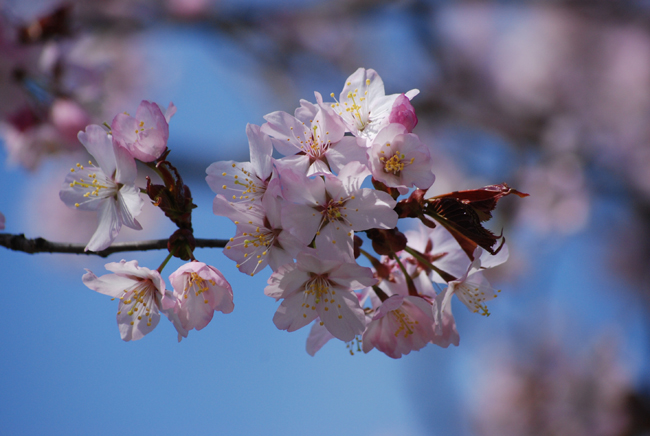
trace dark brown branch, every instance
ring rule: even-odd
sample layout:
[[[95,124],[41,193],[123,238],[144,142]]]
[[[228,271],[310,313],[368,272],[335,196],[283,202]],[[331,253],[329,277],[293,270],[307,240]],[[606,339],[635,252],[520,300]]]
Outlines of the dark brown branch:
[[[40,237],[32,239],[26,238],[23,233],[18,235],[8,234],[0,234],[0,245],[12,250],[24,252],[29,254],[46,252],[49,253],[66,253],[92,255],[96,255],[102,257],[106,257],[111,254],[119,252],[156,250],[167,249],[167,239],[115,243],[106,249],[99,252],[84,251],[85,244],[58,243],[49,241]],[[223,248],[227,244],[228,240],[214,239],[196,239],[196,248]]]

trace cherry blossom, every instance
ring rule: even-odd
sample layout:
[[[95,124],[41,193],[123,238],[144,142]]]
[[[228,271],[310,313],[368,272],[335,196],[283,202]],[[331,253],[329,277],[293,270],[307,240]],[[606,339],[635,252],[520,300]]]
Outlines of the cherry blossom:
[[[393,358],[399,358],[413,350],[418,351],[434,339],[434,320],[431,303],[419,296],[403,295],[396,294],[389,297],[377,310],[363,335],[363,351],[366,353],[375,348]]]
[[[129,261],[122,260],[121,262],[107,263],[104,268],[113,273],[98,277],[88,269],[82,278],[83,283],[89,288],[93,290],[120,300],[118,307],[117,320],[121,338],[125,341],[137,340],[142,338],[156,327],[160,319],[160,312],[172,315],[176,302],[171,293],[165,292],[165,283],[158,271],[138,266],[137,260]]]
[[[451,308],[451,301],[454,294],[470,311],[486,316],[490,315],[485,302],[495,298],[500,291],[495,291],[480,271],[481,267],[482,249],[478,246],[474,253],[475,260],[471,263],[465,273],[459,278],[449,282],[447,287],[435,298],[433,311],[436,321],[436,334],[442,338],[448,338],[449,341],[441,339],[439,345],[448,346],[449,342],[459,345]],[[503,261],[503,257],[494,258],[487,258],[486,266],[493,266]]]
[[[335,336],[331,334],[319,317],[317,317],[314,321],[306,342],[306,350],[309,355],[314,356],[326,343],[335,338]],[[364,307],[366,301],[372,292],[371,288],[367,287],[360,291],[355,292],[361,306]],[[356,347],[360,352],[360,338],[357,336],[354,341],[352,341],[346,345],[352,355],[354,354],[353,347]],[[366,317],[366,324],[370,322],[372,317],[370,314],[372,309],[364,308],[364,313]]]
[[[454,277],[459,277],[465,272],[469,263],[469,259],[452,235],[444,227],[439,225],[432,229],[418,222],[413,230],[408,230],[404,232],[408,240],[408,246],[423,255],[427,261],[443,271],[448,273]],[[418,264],[419,261],[406,252],[402,252],[400,257],[405,262]],[[437,283],[446,283],[446,281],[439,276],[437,272],[431,271],[431,280]],[[421,265],[425,269],[429,268],[425,265]]]
[[[369,158],[369,167],[372,172],[373,177],[390,187],[400,188],[400,192],[404,194],[413,186],[422,189],[427,189],[435,182],[435,176],[432,171],[430,151],[427,146],[421,143],[417,135],[408,132],[402,124],[392,123],[381,130],[374,139],[368,152]]]
[[[169,279],[174,290],[173,294],[178,301],[175,311],[184,330],[188,331],[193,329],[202,330],[212,319],[215,311],[220,311],[225,314],[231,313],[234,309],[232,288],[221,272],[213,267],[197,261],[193,261],[183,265],[170,275]],[[185,336],[179,332],[179,342]]]
[[[261,132],[260,127],[252,124],[247,124],[246,131],[249,143],[250,155],[250,162],[219,161],[212,164],[206,170],[207,175],[206,180],[211,189],[217,194],[228,195],[231,202],[259,202],[266,191],[273,172],[272,157],[273,148],[270,137]],[[215,207],[215,214],[220,214]]]
[[[389,119],[396,99],[401,95],[411,99],[420,92],[415,88],[405,94],[395,94],[386,96],[383,82],[379,75],[372,69],[360,68],[348,77],[341,93],[338,101],[331,106],[341,117],[352,134],[367,140],[367,147],[371,144],[374,138],[382,128],[389,124]]]
[[[391,260],[387,257],[382,257],[382,264],[387,266],[386,277],[378,284],[380,293],[373,292],[370,297],[373,308],[373,315],[367,326],[363,336],[363,351],[367,353],[375,348],[393,358],[399,358],[413,350],[417,351],[436,339],[435,321],[432,303],[436,297],[436,293],[428,276],[411,265],[407,265],[406,270],[412,282],[412,294],[409,290],[409,285],[403,272],[396,262]]]
[[[311,323],[318,316],[328,331],[335,337],[347,342],[364,331],[366,321],[364,312],[354,291],[376,283],[371,270],[355,264],[325,259],[319,255],[301,253],[297,258],[297,262],[285,265],[272,274],[265,289],[266,295],[283,300],[273,319],[277,328],[293,332]]]
[[[143,100],[136,111],[136,116],[132,117],[127,113],[118,114],[113,120],[111,128],[115,140],[129,151],[133,157],[144,162],[151,162],[155,160],[166,150],[169,133],[169,121],[176,111],[176,107],[171,102],[164,114],[157,104]]]
[[[237,268],[242,272],[251,276],[264,269],[268,263],[275,272],[282,265],[292,262],[294,257],[301,251],[309,250],[306,244],[281,227],[281,212],[284,201],[280,198],[272,195],[265,195],[260,206],[244,208],[240,207],[241,203],[229,203],[222,195],[217,195],[214,202],[215,210],[219,210],[237,225],[237,231],[235,236],[231,238],[225,248],[224,253],[227,257],[237,262]]]
[[[59,195],[62,201],[70,207],[98,212],[98,227],[85,249],[89,251],[101,251],[113,242],[123,225],[138,230],[143,229],[135,218],[140,212],[144,203],[140,196],[139,190],[135,187],[136,169],[135,162],[127,150],[117,145],[102,127],[97,125],[89,125],[84,132],[79,132],[78,138],[98,163],[99,168],[89,162],[88,166],[77,164],[66,177]]]
[[[355,160],[365,161],[364,149],[358,146],[356,138],[345,136],[345,128],[335,115],[322,108],[318,108],[312,119],[303,121],[285,112],[277,111],[265,116],[267,123],[261,126],[261,131],[273,137],[273,143],[280,153],[286,156],[278,161],[277,165],[283,168],[291,168],[308,176],[336,172],[347,163]],[[304,113],[311,114],[307,109]],[[303,108],[309,108],[304,103]]]
[[[284,198],[293,203],[285,206],[282,211],[283,228],[287,229],[305,244],[310,244],[315,235],[316,248],[323,252],[340,254],[351,256],[353,231],[367,230],[372,228],[393,229],[397,223],[398,218],[393,209],[396,203],[394,199],[386,193],[366,188],[361,188],[361,183],[369,174],[368,168],[356,161],[348,164],[342,169],[337,178],[332,175],[311,179],[288,170],[282,171],[280,177]]]

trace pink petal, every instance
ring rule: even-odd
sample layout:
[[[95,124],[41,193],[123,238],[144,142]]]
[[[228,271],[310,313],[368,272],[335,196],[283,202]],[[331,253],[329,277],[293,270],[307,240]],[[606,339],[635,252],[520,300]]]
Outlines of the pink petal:
[[[88,125],[85,131],[79,132],[77,136],[79,140],[84,146],[89,153],[93,156],[99,166],[107,176],[111,177],[116,170],[116,160],[112,140],[104,128],[98,125]]]

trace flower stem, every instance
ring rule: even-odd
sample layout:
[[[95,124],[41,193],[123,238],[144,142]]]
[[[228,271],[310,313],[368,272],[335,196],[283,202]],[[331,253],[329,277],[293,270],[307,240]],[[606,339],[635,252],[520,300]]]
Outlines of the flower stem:
[[[407,284],[409,295],[413,296],[417,296],[419,295],[415,287],[412,277],[409,275],[401,261],[397,255],[393,254],[393,256],[392,256],[396,261],[405,277]]]
[[[437,273],[447,282],[457,280],[457,278],[450,274],[444,271],[430,263],[423,254],[416,250],[410,247],[406,246],[404,250],[410,254],[420,262],[429,268]]]
[[[374,267],[374,264],[379,262],[379,260],[363,249],[361,248],[359,248],[359,252],[367,258],[371,263]]]
[[[166,258],[157,269],[160,274],[164,268],[169,261],[173,256],[173,252],[170,252],[167,256]]]
[[[373,285],[372,288],[375,293],[380,300],[381,301],[383,302],[389,298],[387,294],[383,292],[383,290],[376,285]]]

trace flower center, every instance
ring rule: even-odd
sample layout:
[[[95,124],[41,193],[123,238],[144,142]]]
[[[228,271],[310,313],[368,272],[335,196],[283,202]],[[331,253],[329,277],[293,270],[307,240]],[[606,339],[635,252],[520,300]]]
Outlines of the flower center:
[[[367,87],[370,83],[370,79],[366,79],[365,83],[366,85],[363,96],[358,96],[359,91],[357,87],[352,91],[348,92],[346,96],[349,101],[344,103],[346,115],[350,116],[357,127],[359,131],[363,131],[371,121],[369,111],[365,111],[363,105],[367,105],[367,93],[368,95]],[[340,103],[336,101],[334,93],[331,93],[330,96],[335,99],[336,103],[331,105],[332,109],[340,108]],[[350,86],[352,82],[347,82],[345,86]],[[339,115],[344,116],[343,112],[339,110]]]
[[[406,312],[399,309],[391,311],[393,318],[397,324],[397,328],[394,333],[395,338],[403,332],[405,338],[414,333],[414,326],[418,324],[418,321],[413,321]]]
[[[386,173],[391,173],[395,175],[399,175],[406,165],[414,164],[414,157],[407,161],[404,154],[398,151],[396,151],[388,160],[385,156],[381,156],[379,159],[383,164],[383,168]],[[383,150],[379,153],[385,154]],[[387,146],[391,146],[388,143]]]
[[[320,160],[330,147],[331,143],[327,137],[329,135],[329,131],[325,132],[325,137],[321,136],[322,132],[319,132],[319,120],[316,120],[316,124],[312,125],[311,131],[305,130],[302,138],[300,134],[295,134],[293,127],[290,128],[296,142],[300,144],[299,147],[302,153],[310,156],[312,162],[316,160]]]
[[[92,169],[100,170],[100,179],[97,178],[97,173],[88,173],[87,176],[89,180],[84,180],[80,175],[79,180],[74,180],[68,185],[72,188],[77,186],[87,191],[82,195],[87,198],[92,196],[99,197],[102,190],[108,190],[109,192],[102,193],[102,197],[107,197],[113,195],[119,188],[115,183],[103,177],[103,173],[100,169],[92,165],[92,161],[88,161]],[[77,162],[76,166],[78,170],[85,170],[84,166]],[[71,172],[76,172],[75,168],[71,168]],[[75,207],[79,207],[79,203],[75,203]]]
[[[483,316],[490,316],[490,312],[485,304],[486,301],[497,297],[497,294],[492,290],[493,295],[486,295],[485,292],[475,285],[470,283],[464,283],[457,288],[456,292],[461,300],[471,309],[472,307],[474,313],[479,313]]]
[[[232,200],[247,200],[254,201],[257,199],[262,197],[266,190],[266,185],[258,176],[247,170],[243,167],[237,168],[237,165],[233,162],[232,167],[243,174],[243,178],[236,174],[232,175],[233,179],[231,187],[225,184],[222,187],[224,190],[228,188],[237,192],[238,193],[232,195]],[[223,171],[222,176],[225,177],[229,174]]]
[[[183,298],[187,300],[189,291],[193,291],[196,297],[198,297],[205,292],[209,290],[208,283],[213,286],[217,283],[212,280],[207,281],[202,278],[195,272],[191,272],[189,280],[188,280],[183,294]],[[208,305],[208,301],[207,297],[203,297],[203,302]]]
[[[234,247],[240,246],[245,250],[251,251],[243,253],[244,260],[236,265],[238,269],[244,264],[252,261],[256,262],[255,268],[250,275],[254,275],[257,271],[259,266],[263,263],[264,259],[269,253],[269,247],[278,246],[276,247],[281,248],[277,239],[278,235],[281,233],[282,229],[270,229],[265,227],[257,226],[253,232],[243,232],[240,236],[232,237],[225,249],[230,250]]]
[[[140,134],[141,133],[146,129],[144,121],[140,121],[135,131],[136,134]],[[153,131],[154,127],[153,127],[148,128]]]
[[[150,279],[140,281],[130,289],[125,289],[123,295],[118,298],[122,301],[123,306],[117,314],[120,315],[122,311],[127,310],[127,314],[132,317],[137,317],[137,320],[141,320],[144,316],[147,320],[147,326],[151,326],[152,321],[151,312],[152,301],[156,289]],[[134,326],[134,320],[129,323]]]

